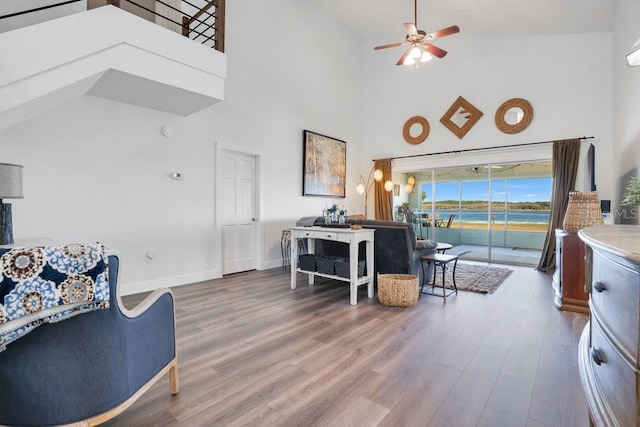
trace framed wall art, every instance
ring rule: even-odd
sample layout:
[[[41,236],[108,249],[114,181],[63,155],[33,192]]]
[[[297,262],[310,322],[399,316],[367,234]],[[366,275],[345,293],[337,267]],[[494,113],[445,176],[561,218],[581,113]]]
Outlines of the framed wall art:
[[[345,198],[346,169],[346,142],[307,130],[303,130],[303,196],[313,196]]]

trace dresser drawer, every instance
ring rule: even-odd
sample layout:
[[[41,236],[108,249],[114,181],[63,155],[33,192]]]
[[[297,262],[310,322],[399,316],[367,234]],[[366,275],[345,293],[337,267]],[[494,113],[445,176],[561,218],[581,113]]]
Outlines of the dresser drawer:
[[[638,328],[640,293],[640,278],[637,273],[606,258],[594,251],[593,257],[591,301],[591,308],[594,315],[608,332],[610,332],[612,338],[630,358],[637,362],[638,358]]]
[[[296,237],[305,238],[310,238],[328,240],[337,240],[337,232],[330,231],[310,230],[306,230],[301,232],[299,231],[296,232]]]
[[[591,321],[591,337],[590,358],[595,380],[602,392],[602,398],[611,410],[610,414],[614,416],[620,426],[638,426],[637,397],[638,376],[635,371],[613,347],[604,335],[597,321]],[[597,364],[594,355],[594,349],[601,361],[600,365]]]

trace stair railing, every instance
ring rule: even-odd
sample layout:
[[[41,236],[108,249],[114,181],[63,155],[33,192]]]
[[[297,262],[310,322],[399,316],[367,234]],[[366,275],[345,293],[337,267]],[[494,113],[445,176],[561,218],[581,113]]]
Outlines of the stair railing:
[[[138,8],[175,25],[176,27],[181,28],[181,34],[196,41],[209,45],[220,52],[224,52],[225,14],[225,0],[216,0],[206,1],[204,6],[200,7],[187,0],[181,0],[178,9],[175,4],[166,3],[170,0],[155,0],[156,6],[160,4],[174,12],[172,17],[159,13],[155,10],[141,4],[135,0],[107,0],[107,4],[113,5],[117,7],[121,7],[121,3],[130,3]],[[182,16],[182,22],[178,22],[175,16],[176,14]],[[185,12],[187,10],[195,10],[192,16]]]

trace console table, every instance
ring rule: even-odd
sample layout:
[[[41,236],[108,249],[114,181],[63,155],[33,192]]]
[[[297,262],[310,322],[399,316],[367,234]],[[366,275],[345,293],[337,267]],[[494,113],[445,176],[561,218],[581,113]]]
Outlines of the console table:
[[[580,340],[578,355],[581,379],[589,406],[591,422],[596,426],[640,426],[640,356],[639,352],[640,334],[640,227],[632,225],[604,225],[581,229],[577,235],[587,244],[586,255],[586,285],[590,293],[590,320],[585,327]]]
[[[369,298],[374,298],[374,233],[375,229],[362,229],[356,230],[348,228],[299,227],[291,227],[291,281],[291,289],[296,289],[297,272],[308,274],[309,285],[313,285],[315,276],[319,276],[349,282],[350,286],[350,305],[357,305],[357,288],[362,285],[367,284]],[[315,239],[328,240],[349,243],[350,273],[349,278],[303,270],[298,267],[298,239],[307,239],[308,252],[312,254],[315,250]],[[358,278],[358,262],[359,242],[366,242],[366,275]]]

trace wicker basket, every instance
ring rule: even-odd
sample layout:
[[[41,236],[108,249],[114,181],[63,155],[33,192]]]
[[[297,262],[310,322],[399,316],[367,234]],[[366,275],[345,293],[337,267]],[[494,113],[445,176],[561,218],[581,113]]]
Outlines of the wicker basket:
[[[414,306],[417,302],[419,295],[419,289],[418,276],[406,274],[378,274],[378,298],[381,304],[388,306]]]
[[[569,194],[569,199],[566,213],[563,222],[563,227],[565,231],[572,234],[576,234],[580,229],[591,226],[604,224],[597,192],[583,192],[571,191]]]
[[[331,256],[317,255],[315,259],[316,270],[320,273],[331,275],[335,275],[335,263],[337,257]]]
[[[316,262],[315,255],[313,254],[303,254],[299,256],[299,268],[302,270],[314,272],[316,271]]]
[[[345,278],[350,278],[350,260],[347,258],[340,258],[335,260],[335,274],[340,277]],[[364,275],[365,267],[365,261],[363,260],[358,261],[357,273],[358,277],[362,277]]]

